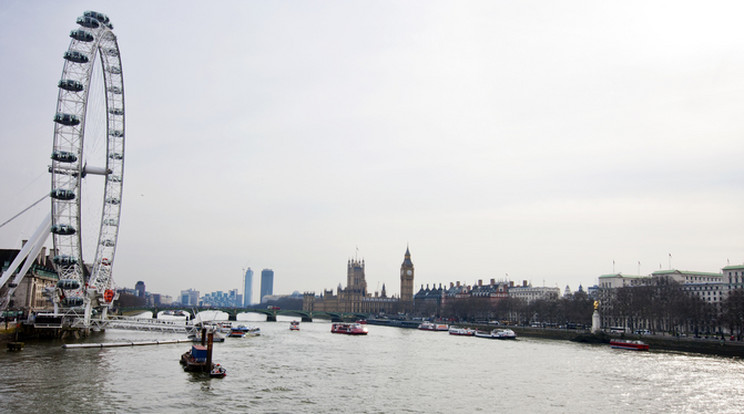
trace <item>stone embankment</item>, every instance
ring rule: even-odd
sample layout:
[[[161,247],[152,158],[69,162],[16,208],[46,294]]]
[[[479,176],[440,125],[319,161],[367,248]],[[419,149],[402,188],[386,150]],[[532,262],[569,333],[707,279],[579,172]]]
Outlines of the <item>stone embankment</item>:
[[[576,342],[602,344],[609,344],[610,339],[616,338],[623,339],[641,340],[649,345],[652,351],[668,351],[685,352],[732,357],[744,358],[744,341],[735,341],[716,339],[677,337],[669,335],[641,335],[627,334],[616,336],[611,336],[605,333],[593,334],[586,331],[558,329],[551,329],[520,327],[511,327],[519,336],[530,337],[538,337],[548,339],[570,340]]]

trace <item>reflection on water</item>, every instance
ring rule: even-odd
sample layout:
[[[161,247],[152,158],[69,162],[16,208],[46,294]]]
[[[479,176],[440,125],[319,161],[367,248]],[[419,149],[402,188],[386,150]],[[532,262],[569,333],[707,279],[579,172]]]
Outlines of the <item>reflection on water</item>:
[[[230,338],[215,346],[214,360],[228,368],[228,376],[221,380],[184,372],[177,360],[189,347],[185,344],[116,348],[63,350],[60,343],[28,343],[21,353],[0,353],[4,374],[0,382],[4,412],[174,412],[212,410],[224,412],[495,412],[743,412],[744,408],[744,365],[740,360],[660,352],[639,353],[602,346],[526,338],[515,341],[497,341],[448,335],[443,333],[370,326],[366,338],[331,334],[329,322],[302,323],[300,332],[289,331],[290,317],[281,317],[279,322],[257,322],[251,314],[247,319],[262,328],[262,337]],[[86,341],[97,342],[127,340],[138,341],[182,337],[178,335],[111,330]]]

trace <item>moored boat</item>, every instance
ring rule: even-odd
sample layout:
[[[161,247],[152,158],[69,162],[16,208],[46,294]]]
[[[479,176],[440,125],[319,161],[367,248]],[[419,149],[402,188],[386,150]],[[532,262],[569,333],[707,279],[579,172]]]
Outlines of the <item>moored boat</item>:
[[[490,332],[480,331],[476,331],[475,334],[476,337],[492,339],[516,339],[517,335],[513,330],[506,328],[508,329],[495,329]]]
[[[230,322],[219,322],[217,325],[218,329],[217,330],[221,333],[225,334],[229,334],[231,332],[232,328],[232,323]]]
[[[351,335],[367,335],[368,331],[367,326],[362,324],[356,323],[333,323],[331,329],[331,333],[337,333]]]
[[[201,331],[198,330],[188,335],[188,338],[192,340],[194,342],[202,342],[202,340]],[[213,334],[213,342],[224,342],[225,340],[225,336],[224,336],[218,331],[214,331]]]
[[[432,331],[447,331],[449,330],[449,326],[447,324],[435,323],[427,321],[421,323],[418,327],[419,330]]]
[[[649,351],[649,345],[639,340],[628,340],[614,339],[610,341],[611,348],[616,349],[621,349],[641,351]]]
[[[300,326],[298,321],[292,321],[291,320],[289,329],[293,331],[299,331],[300,327]]]
[[[516,339],[517,335],[516,334],[513,330],[506,328],[508,329],[499,329],[495,330],[495,334],[493,331],[491,335],[495,335],[496,339]]]
[[[228,337],[241,338],[242,338],[246,335],[246,331],[237,328],[233,328],[228,335]]]
[[[475,334],[475,330],[470,328],[450,327],[448,331],[450,335],[467,336],[472,336]]]

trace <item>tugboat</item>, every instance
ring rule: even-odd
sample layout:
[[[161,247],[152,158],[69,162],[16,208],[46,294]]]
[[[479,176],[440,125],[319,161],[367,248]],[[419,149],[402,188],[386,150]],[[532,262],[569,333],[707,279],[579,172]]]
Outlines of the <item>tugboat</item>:
[[[335,333],[351,335],[367,335],[368,331],[367,326],[357,323],[332,323],[331,333]]]
[[[288,328],[292,331],[298,331],[300,330],[300,326],[298,321],[295,320],[290,322],[290,327]]]

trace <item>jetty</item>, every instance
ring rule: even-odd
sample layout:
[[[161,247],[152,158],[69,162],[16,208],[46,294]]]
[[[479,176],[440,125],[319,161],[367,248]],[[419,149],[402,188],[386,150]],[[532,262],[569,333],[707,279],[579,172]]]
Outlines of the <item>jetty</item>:
[[[92,343],[70,344],[61,345],[63,349],[72,349],[95,348],[123,347],[134,346],[158,345],[165,344],[170,344],[188,342],[193,342],[189,339],[175,339],[171,340],[140,341],[109,342],[107,343]]]

